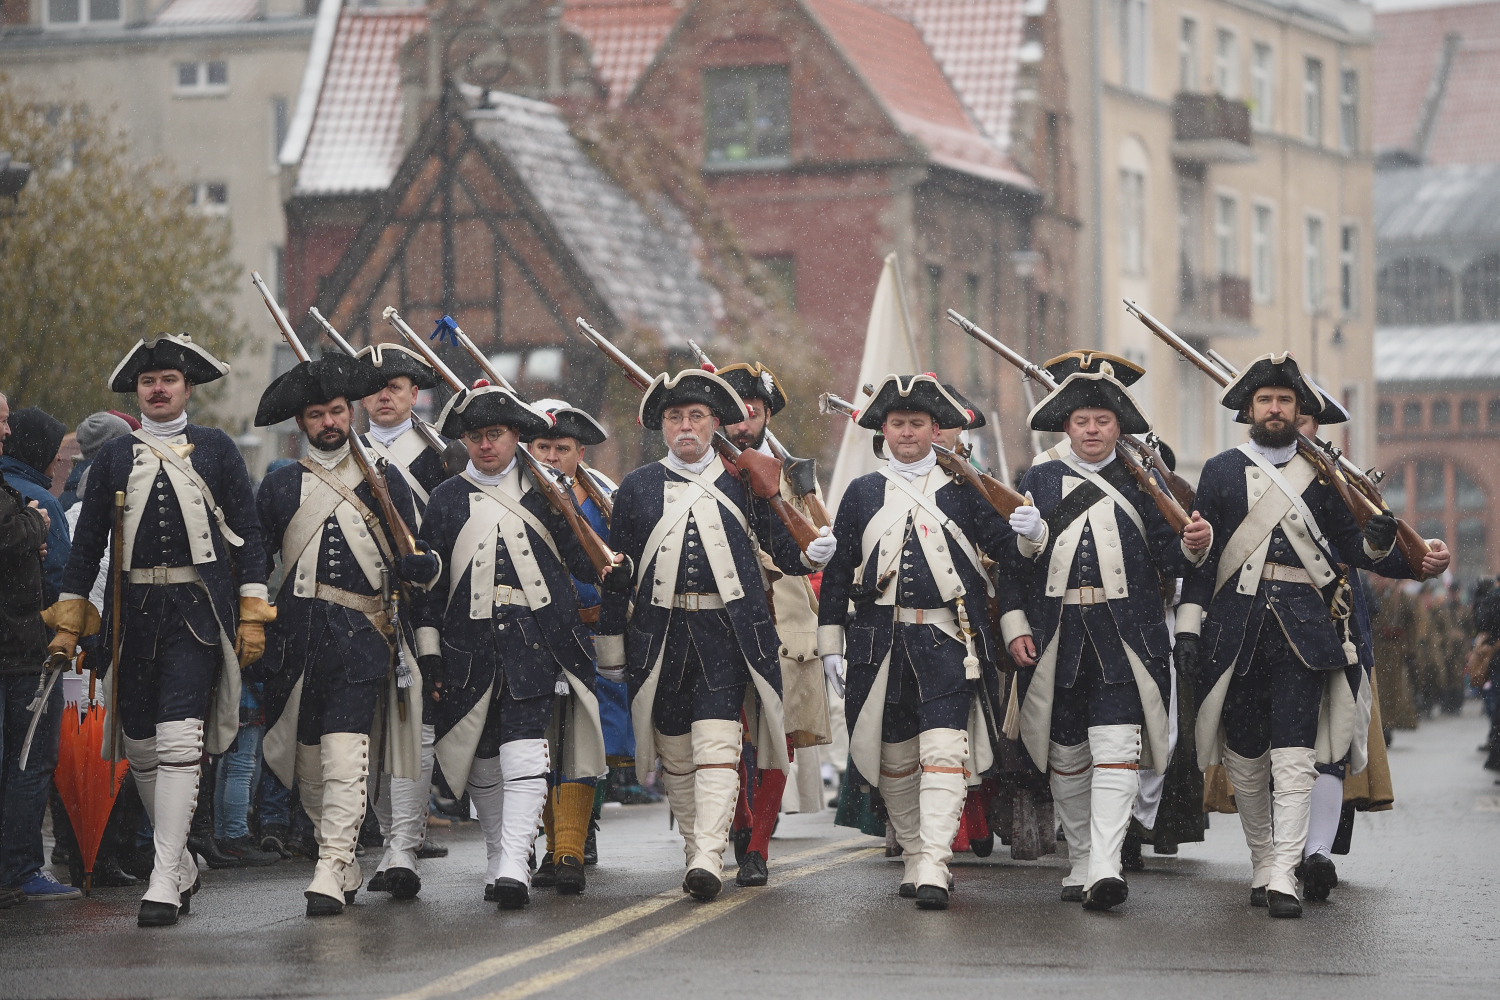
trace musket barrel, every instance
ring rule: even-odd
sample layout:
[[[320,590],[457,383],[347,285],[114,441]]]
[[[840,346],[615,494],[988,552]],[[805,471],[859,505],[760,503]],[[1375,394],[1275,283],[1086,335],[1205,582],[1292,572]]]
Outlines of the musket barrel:
[[[358,352],[332,325],[315,306],[309,308],[308,313],[315,321],[319,323],[325,332],[344,353],[351,357],[357,356]]]
[[[405,322],[394,307],[387,306],[382,314],[398,332],[427,360],[455,392],[468,388],[463,382],[429,346]]]
[[[296,334],[288,319],[263,279],[257,271],[252,271],[251,281],[260,292],[267,307],[286,341],[300,361],[311,361],[311,356]]]

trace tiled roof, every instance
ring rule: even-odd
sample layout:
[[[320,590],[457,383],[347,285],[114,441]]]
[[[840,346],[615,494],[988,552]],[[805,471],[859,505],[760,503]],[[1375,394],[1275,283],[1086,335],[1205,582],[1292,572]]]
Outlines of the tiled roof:
[[[427,12],[420,8],[349,8],[342,10],[310,132],[301,161],[294,193],[300,195],[353,193],[382,190],[389,186],[404,154],[401,138],[402,100],[398,54],[407,40],[427,26]]]
[[[584,37],[590,47],[594,68],[600,80],[607,88],[609,106],[617,107],[622,104],[667,37],[685,5],[681,0],[566,0],[562,18],[564,25]]]
[[[1500,323],[1400,327],[1381,327],[1376,330],[1375,347],[1375,374],[1377,382],[1383,384],[1406,382],[1493,380],[1500,377]]]
[[[1448,166],[1376,171],[1374,192],[1374,219],[1378,241],[1387,244],[1412,241],[1477,239],[1500,240],[1500,164],[1457,164]]]
[[[1500,1],[1376,14],[1374,105],[1375,146],[1378,150],[1409,149],[1420,119],[1425,98],[1450,32],[1459,36],[1425,162],[1433,165],[1459,163],[1500,163],[1500,129],[1494,128],[1494,109],[1500,105]]]
[[[494,144],[513,165],[559,235],[623,324],[656,330],[669,346],[685,346],[685,340],[710,333],[723,312],[722,299],[704,276],[695,252],[697,239],[687,219],[669,202],[658,203],[649,214],[603,173],[574,139],[556,106],[500,92],[491,93],[492,107],[471,112],[475,136]]]
[[[211,24],[236,23],[257,20],[260,16],[260,0],[172,0],[151,19],[157,25],[180,24]]]

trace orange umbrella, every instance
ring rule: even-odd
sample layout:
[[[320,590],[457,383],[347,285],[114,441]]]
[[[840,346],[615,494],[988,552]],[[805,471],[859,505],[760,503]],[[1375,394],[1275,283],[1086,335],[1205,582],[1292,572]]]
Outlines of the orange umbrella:
[[[93,704],[81,718],[77,711],[67,711],[62,722],[58,761],[54,776],[55,786],[71,820],[89,886],[96,857],[118,788],[128,770],[128,764],[122,761],[113,766],[117,769],[112,779],[111,762],[101,756],[105,710],[101,704]]]

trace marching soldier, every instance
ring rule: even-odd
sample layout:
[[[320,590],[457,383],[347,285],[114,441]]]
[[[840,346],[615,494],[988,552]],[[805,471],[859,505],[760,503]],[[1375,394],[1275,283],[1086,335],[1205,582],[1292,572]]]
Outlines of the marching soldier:
[[[553,421],[499,387],[486,385],[454,395],[439,421],[446,437],[461,438],[471,457],[464,472],[436,488],[429,504],[421,535],[442,561],[442,569],[421,612],[418,646],[423,673],[436,693],[436,753],[452,789],[467,787],[485,835],[487,860],[485,899],[504,909],[519,909],[531,901],[529,855],[551,776],[595,777],[605,772],[604,748],[594,687],[592,631],[580,619],[573,577],[596,583],[599,578],[576,537],[519,465],[518,442],[553,431]],[[558,889],[583,891],[582,851],[583,829],[559,828]],[[547,737],[550,724],[557,736],[555,755]],[[628,582],[631,567],[624,565],[617,579]]]
[[[969,787],[994,761],[975,698],[1000,690],[994,663],[997,652],[987,619],[985,597],[993,592],[980,552],[999,553],[1012,538],[1011,529],[982,495],[938,468],[932,445],[940,428],[965,427],[972,417],[933,375],[886,376],[858,418],[859,426],[882,432],[891,457],[886,468],[852,481],[840,504],[834,533],[839,546],[822,579],[818,644],[825,667],[840,694],[846,662],[850,757],[862,776],[881,793],[905,863],[900,893],[925,909],[946,909],[950,885],[948,862]]]
[[[267,474],[256,498],[261,523],[273,542],[266,551],[268,574],[279,550],[285,576],[277,600],[278,616],[260,674],[266,679],[264,759],[285,786],[297,779],[302,804],[313,825],[319,851],[314,878],[305,892],[307,916],[339,915],[363,881],[355,856],[356,837],[365,816],[371,740],[383,691],[394,666],[398,675],[410,672],[407,660],[397,652],[410,625],[395,614],[389,596],[397,580],[426,586],[438,573],[438,559],[422,552],[397,557],[394,537],[401,528],[391,523],[351,451],[351,400],[369,396],[386,382],[368,366],[340,354],[298,364],[263,393],[254,423],[262,427],[294,418],[310,444],[306,458]],[[415,522],[416,511],[403,476],[389,476],[386,484],[393,507],[406,526]],[[387,743],[415,742],[409,723],[385,734]],[[387,873],[394,891],[414,895],[419,885],[402,885],[396,868]]]
[[[772,583],[767,595],[780,639],[779,657],[782,685],[782,705],[790,755],[807,748],[799,763],[817,775],[815,790],[821,797],[822,787],[817,746],[832,742],[826,681],[817,649],[818,600],[805,576],[782,574],[768,553],[762,550],[759,557]],[[735,364],[719,368],[715,372],[739,394],[749,419],[724,427],[725,434],[737,446],[775,456],[766,440],[769,420],[786,406],[788,399],[774,374],[758,362]],[[776,825],[788,774],[777,767],[758,767],[754,790],[751,834],[735,881],[742,886],[765,886],[768,881],[769,840]],[[794,495],[784,470],[780,481],[783,498],[807,512],[805,501]]]
[[[768,606],[759,549],[768,549],[779,572],[798,577],[821,567],[836,549],[830,533],[810,543],[805,558],[763,501],[750,495],[739,478],[724,466],[711,443],[719,426],[742,423],[749,417],[739,396],[726,380],[701,370],[686,370],[674,376],[660,375],[649,385],[638,412],[642,426],[661,431],[670,453],[659,462],[634,470],[621,482],[611,523],[611,545],[640,567],[634,595],[619,591],[606,594],[597,644],[600,674],[626,680],[630,687],[638,757],[660,759],[669,802],[683,836],[687,869],[683,888],[699,900],[712,900],[722,888],[722,860],[737,797],[737,768],[742,746],[741,713],[748,717],[760,759],[783,771],[788,767],[778,651],[781,643]]]
[[[1352,772],[1362,771],[1366,762],[1370,695],[1350,593],[1349,568],[1368,569],[1386,576],[1410,575],[1403,558],[1393,551],[1398,525],[1390,513],[1373,516],[1361,530],[1333,487],[1320,481],[1314,464],[1298,454],[1296,421],[1300,413],[1324,414],[1325,401],[1288,354],[1266,354],[1253,361],[1221,392],[1220,403],[1251,425],[1249,443],[1212,457],[1203,467],[1196,507],[1215,530],[1209,557],[1189,573],[1177,619],[1179,672],[1197,681],[1199,765],[1222,762],[1231,782],[1253,864],[1251,904],[1268,906],[1271,917],[1300,917],[1294,872],[1303,859],[1317,765],[1348,757]],[[1423,573],[1440,573],[1450,556],[1439,541],[1424,560]]]
[[[198,795],[201,756],[226,751],[238,733],[241,668],[256,662],[265,646],[264,626],[277,616],[267,601],[265,559],[246,466],[232,440],[218,429],[189,424],[185,410],[195,386],[221,379],[230,370],[187,336],[162,335],[136,344],[111,374],[110,389],[137,394],[142,428],[103,446],[94,460],[58,602],[47,612],[47,623],[58,631],[48,651],[73,656],[78,639],[99,632],[101,619],[88,599],[112,533],[116,492],[124,493],[122,636],[119,670],[108,678],[116,690],[124,754],[153,827],[155,863],[138,916],[139,927],[170,925],[189,912],[191,895],[198,889],[197,869],[186,843]]]
[[[1035,502],[1013,512],[1015,587],[1006,587],[1002,629],[1013,659],[1023,668],[1020,713],[1020,737],[1037,767],[1049,773],[1055,807],[1067,837],[1071,870],[1064,879],[1061,899],[1104,911],[1125,901],[1129,892],[1121,868],[1121,850],[1140,787],[1140,768],[1165,771],[1170,754],[1172,679],[1169,664],[1171,636],[1165,623],[1161,581],[1174,581],[1188,564],[1206,559],[1212,529],[1199,517],[1190,522],[1181,539],[1115,452],[1121,433],[1146,434],[1150,426],[1124,383],[1144,373],[1123,358],[1074,357],[1073,370],[1029,415],[1033,430],[1065,432],[1070,445],[1061,458],[1032,465],[1020,486]]]

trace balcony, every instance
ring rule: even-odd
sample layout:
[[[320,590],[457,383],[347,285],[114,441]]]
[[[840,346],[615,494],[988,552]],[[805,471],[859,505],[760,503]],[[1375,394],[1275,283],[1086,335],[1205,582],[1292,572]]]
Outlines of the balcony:
[[[1173,158],[1181,163],[1205,165],[1219,163],[1251,163],[1257,158],[1253,147],[1249,108],[1244,102],[1213,94],[1183,92],[1176,94],[1173,101],[1174,139],[1170,148]]]
[[[1248,279],[1233,274],[1198,275],[1184,268],[1179,287],[1179,303],[1174,325],[1178,333],[1197,338],[1242,338],[1255,336],[1258,331],[1251,323],[1252,313],[1251,291]]]

